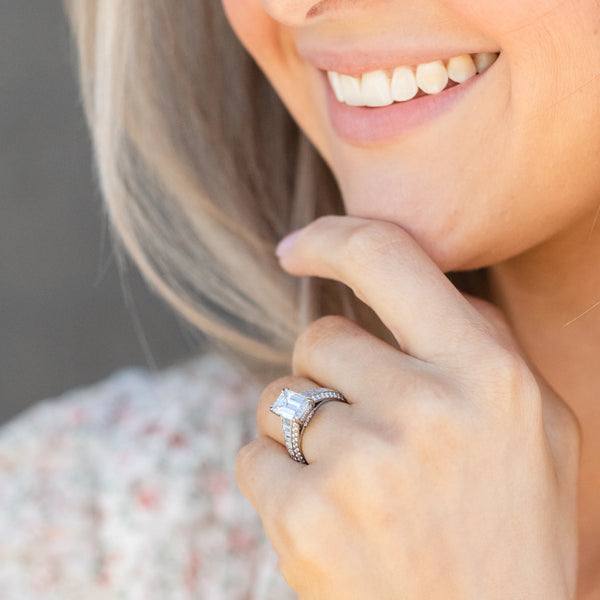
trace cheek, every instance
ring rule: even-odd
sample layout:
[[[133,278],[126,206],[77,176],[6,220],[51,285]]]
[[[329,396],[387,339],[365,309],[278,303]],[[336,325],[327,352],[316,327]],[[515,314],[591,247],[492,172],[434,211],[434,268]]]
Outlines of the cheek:
[[[268,16],[259,0],[222,0],[223,7],[228,20],[237,37],[251,55],[260,63],[260,60],[273,44],[276,36],[276,23]]]
[[[441,4],[454,13],[463,21],[468,22],[478,30],[483,31],[496,38],[519,33],[528,28],[541,18],[555,11],[562,5],[568,4],[561,0],[504,0],[500,3],[496,0],[441,0]]]
[[[267,10],[274,12],[272,7],[284,4],[278,0],[221,0],[231,27],[242,44],[253,58],[280,98],[293,118],[322,154],[326,154],[326,144],[322,132],[323,119],[315,104],[315,90],[313,69],[308,67],[298,54],[292,28],[275,19]]]

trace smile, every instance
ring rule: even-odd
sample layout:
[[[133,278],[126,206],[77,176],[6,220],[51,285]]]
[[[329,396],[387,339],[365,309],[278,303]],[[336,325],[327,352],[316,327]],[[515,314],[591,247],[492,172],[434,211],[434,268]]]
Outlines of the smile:
[[[414,66],[400,66],[390,70],[376,70],[364,73],[358,77],[327,70],[328,80],[338,102],[355,107],[386,107],[396,102],[406,102],[420,96],[438,94],[446,89],[465,82],[488,69],[498,59],[499,53],[486,53],[466,54],[453,57],[445,61],[440,60],[424,63]]]

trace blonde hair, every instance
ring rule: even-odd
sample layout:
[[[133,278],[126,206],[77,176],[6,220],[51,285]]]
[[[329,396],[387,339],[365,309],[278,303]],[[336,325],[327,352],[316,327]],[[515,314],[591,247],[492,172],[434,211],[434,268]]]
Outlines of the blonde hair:
[[[234,36],[223,13],[220,0],[178,0],[174,2],[147,2],[143,0],[64,0],[77,44],[82,98],[93,142],[101,189],[116,237],[130,254],[151,286],[193,325],[247,358],[266,377],[287,367],[295,336],[309,321],[324,313],[344,313],[377,329],[374,316],[341,285],[307,279],[295,280],[282,272],[274,256],[274,245],[283,235],[322,214],[343,213],[343,204],[332,174],[290,116],[264,76]]]

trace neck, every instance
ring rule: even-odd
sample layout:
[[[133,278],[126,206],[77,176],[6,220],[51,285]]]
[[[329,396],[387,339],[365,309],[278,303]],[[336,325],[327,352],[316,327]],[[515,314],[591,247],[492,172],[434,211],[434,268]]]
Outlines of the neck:
[[[506,314],[515,335],[529,359],[549,384],[573,410],[581,424],[583,440],[580,468],[579,503],[579,538],[580,590],[600,589],[600,401],[600,217],[593,227],[594,218],[578,224],[548,242],[489,269],[490,285],[493,300]]]

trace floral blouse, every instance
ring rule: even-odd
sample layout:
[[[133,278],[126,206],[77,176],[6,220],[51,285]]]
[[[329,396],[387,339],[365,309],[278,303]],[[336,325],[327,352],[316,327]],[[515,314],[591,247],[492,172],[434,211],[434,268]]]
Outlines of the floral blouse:
[[[236,451],[253,436],[258,389],[222,358],[210,355],[156,375],[140,369],[127,369],[88,389],[76,390],[34,406],[0,429],[0,596],[1,600],[288,600],[296,597],[277,572],[277,559],[252,508],[237,489],[234,468]]]

